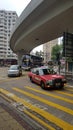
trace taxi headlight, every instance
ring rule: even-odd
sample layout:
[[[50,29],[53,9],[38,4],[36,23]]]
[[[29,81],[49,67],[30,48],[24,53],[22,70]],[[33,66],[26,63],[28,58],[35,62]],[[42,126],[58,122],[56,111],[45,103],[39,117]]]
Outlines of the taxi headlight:
[[[66,82],[66,81],[65,77],[63,80],[62,78],[62,82]]]

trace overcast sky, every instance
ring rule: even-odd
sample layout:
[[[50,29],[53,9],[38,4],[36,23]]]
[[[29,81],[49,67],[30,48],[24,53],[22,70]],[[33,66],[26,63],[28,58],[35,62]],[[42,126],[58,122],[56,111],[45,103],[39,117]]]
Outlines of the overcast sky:
[[[29,3],[31,0],[0,0],[0,10],[7,10],[12,11],[16,11],[16,12],[18,15],[19,17],[20,15],[25,8]],[[40,50],[38,51],[42,50],[42,46],[41,45],[38,49],[38,47],[34,49],[35,51],[38,50]]]
[[[24,9],[28,4],[31,0],[0,0],[0,9],[11,10],[12,11],[16,11],[18,15],[19,16],[22,12]]]

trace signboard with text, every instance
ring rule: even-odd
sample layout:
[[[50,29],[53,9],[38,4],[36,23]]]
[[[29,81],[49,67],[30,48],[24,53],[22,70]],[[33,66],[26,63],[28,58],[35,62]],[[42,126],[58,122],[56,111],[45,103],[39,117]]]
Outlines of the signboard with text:
[[[63,37],[63,55],[64,57],[68,57],[73,58],[73,34],[66,32],[64,32]]]

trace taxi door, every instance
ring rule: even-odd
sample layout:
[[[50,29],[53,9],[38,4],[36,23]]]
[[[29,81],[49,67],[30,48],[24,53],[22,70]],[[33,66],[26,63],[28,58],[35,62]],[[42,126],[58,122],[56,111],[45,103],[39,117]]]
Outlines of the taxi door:
[[[39,70],[36,70],[36,74],[33,76],[35,76],[34,79],[36,83],[40,84],[41,79],[39,74]]]

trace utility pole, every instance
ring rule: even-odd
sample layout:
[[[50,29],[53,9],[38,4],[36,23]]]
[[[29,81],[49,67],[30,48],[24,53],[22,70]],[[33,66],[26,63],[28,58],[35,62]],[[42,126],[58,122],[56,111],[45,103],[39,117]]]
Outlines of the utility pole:
[[[59,51],[56,55],[56,59],[58,64],[58,69],[60,75],[60,63],[61,65],[60,60],[60,53]]]

